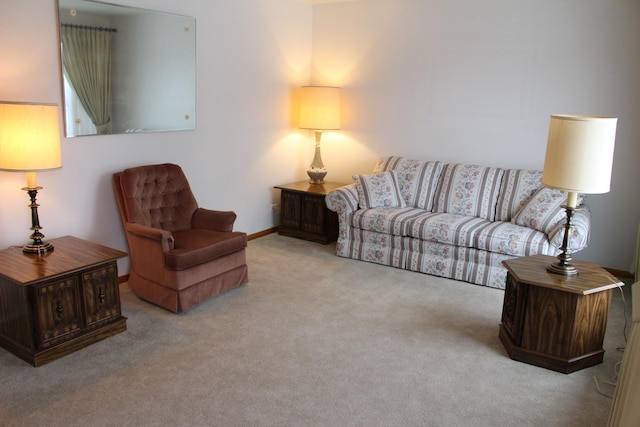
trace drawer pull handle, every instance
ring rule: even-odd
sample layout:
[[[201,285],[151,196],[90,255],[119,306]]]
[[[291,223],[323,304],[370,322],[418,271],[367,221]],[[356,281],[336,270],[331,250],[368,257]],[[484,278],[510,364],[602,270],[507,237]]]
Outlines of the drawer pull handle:
[[[56,310],[57,314],[58,312],[58,317],[62,317],[63,311],[64,313],[64,308],[61,302],[59,300],[57,303]]]
[[[102,287],[101,289],[100,287],[99,292],[99,300],[101,304],[103,304],[105,300],[105,293]]]

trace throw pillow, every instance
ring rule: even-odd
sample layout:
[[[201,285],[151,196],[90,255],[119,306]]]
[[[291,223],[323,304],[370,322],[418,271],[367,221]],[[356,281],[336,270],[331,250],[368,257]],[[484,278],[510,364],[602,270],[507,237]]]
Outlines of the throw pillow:
[[[561,205],[566,204],[567,196],[566,192],[545,187],[541,187],[533,195],[520,210],[512,218],[511,222],[518,225],[534,229],[549,234],[558,222],[563,222],[566,217],[565,209]],[[579,207],[584,201],[584,195],[579,195],[577,203]]]
[[[359,199],[359,204],[362,209],[381,207],[389,208],[392,207],[405,207],[404,201],[400,194],[398,180],[395,171],[388,171],[369,175],[353,175],[355,181]]]

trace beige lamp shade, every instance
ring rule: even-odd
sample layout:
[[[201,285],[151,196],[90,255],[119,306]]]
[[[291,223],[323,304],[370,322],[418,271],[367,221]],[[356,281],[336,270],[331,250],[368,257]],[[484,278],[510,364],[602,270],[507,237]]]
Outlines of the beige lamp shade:
[[[54,104],[17,103],[0,101],[0,170],[32,172],[62,167],[61,160],[60,137],[58,106]]]
[[[303,129],[320,130],[335,130],[340,129],[340,117],[341,113],[340,108],[340,88],[336,87],[306,86],[301,88],[300,97],[299,127]]]
[[[569,115],[551,115],[542,182],[545,186],[566,191],[592,194],[605,193],[610,190],[610,184],[616,132],[617,118],[593,116]]]

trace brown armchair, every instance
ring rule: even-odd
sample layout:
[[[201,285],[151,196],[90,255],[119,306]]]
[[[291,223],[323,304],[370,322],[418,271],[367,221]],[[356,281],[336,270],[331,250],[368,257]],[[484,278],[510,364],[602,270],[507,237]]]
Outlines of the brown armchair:
[[[236,213],[229,211],[216,211],[199,208],[185,175],[179,166],[172,164],[160,164],[130,168],[113,175],[113,185],[130,252],[131,266],[128,284],[132,291],[140,298],[174,312],[185,312],[207,299],[248,282],[248,268],[246,264],[247,234],[232,231]]]

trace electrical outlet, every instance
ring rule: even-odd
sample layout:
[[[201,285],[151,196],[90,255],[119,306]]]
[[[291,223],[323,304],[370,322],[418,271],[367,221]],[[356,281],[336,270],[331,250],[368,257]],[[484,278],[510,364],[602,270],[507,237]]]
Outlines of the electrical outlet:
[[[279,204],[277,203],[275,203],[271,205],[271,211],[274,212],[278,212],[279,206]]]

